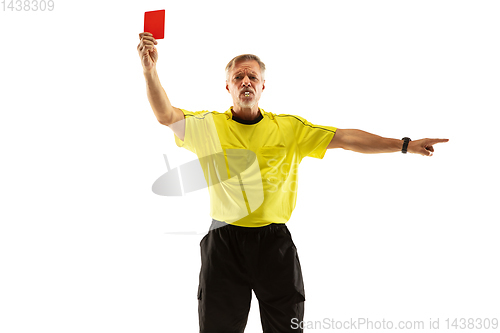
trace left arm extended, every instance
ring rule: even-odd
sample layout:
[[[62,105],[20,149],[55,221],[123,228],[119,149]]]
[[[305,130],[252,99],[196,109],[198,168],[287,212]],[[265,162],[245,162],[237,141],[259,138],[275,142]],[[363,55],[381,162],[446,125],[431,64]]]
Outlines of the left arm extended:
[[[339,148],[367,154],[385,153],[398,152],[402,150],[403,140],[386,138],[356,129],[337,129],[336,133],[326,149]],[[448,142],[448,139],[431,139],[427,138],[414,141],[410,141],[408,147],[407,152],[418,154],[425,156],[432,156],[434,151],[433,145],[437,143]]]

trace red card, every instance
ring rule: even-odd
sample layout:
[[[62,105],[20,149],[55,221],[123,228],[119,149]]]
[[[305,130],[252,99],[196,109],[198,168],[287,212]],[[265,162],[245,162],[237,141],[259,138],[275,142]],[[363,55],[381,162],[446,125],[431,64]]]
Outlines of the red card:
[[[145,12],[144,23],[144,32],[148,32],[152,33],[155,39],[164,39],[165,17],[165,10],[159,10],[153,11]]]

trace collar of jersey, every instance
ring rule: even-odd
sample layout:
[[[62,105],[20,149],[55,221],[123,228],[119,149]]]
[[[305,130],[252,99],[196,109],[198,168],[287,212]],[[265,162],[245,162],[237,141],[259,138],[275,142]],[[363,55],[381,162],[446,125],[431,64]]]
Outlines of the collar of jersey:
[[[264,118],[266,112],[261,108],[259,106],[259,110],[261,113],[262,117],[263,118],[258,121],[260,122],[249,124],[247,124],[239,122],[238,121],[233,119],[233,115],[231,110],[232,110],[233,107],[232,106],[224,113],[227,115],[227,119],[230,119],[240,124],[247,125],[256,125],[260,123],[261,123]]]

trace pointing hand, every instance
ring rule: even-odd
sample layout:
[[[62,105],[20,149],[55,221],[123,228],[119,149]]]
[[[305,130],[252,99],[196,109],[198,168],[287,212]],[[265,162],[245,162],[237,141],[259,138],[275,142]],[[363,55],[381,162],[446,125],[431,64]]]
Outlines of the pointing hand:
[[[433,145],[439,143],[449,142],[449,139],[433,139],[425,138],[427,139],[422,139],[414,141],[409,142],[407,151],[411,153],[419,154],[423,156],[432,156],[434,151]]]

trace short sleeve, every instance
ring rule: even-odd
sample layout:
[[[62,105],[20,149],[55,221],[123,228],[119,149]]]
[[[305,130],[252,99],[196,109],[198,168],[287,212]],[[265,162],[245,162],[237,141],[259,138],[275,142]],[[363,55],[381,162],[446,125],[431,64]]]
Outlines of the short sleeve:
[[[190,139],[188,137],[187,133],[192,131],[189,127],[190,127],[192,123],[191,119],[190,118],[195,116],[195,112],[188,111],[183,109],[180,110],[184,113],[184,120],[180,120],[185,122],[185,130],[184,141],[182,140],[174,133],[175,140],[176,146],[184,148],[192,152],[195,152]]]
[[[302,158],[307,156],[322,159],[326,153],[327,147],[335,135],[337,128],[330,126],[323,126],[312,124],[302,117],[296,116],[292,116],[291,121],[296,137],[296,141]]]
[[[182,140],[174,133],[176,146],[186,149],[194,153],[199,157],[206,156],[218,153],[222,151],[217,129],[212,112],[208,111],[199,111],[193,112],[181,109],[184,114],[184,123],[185,129],[184,140]]]

